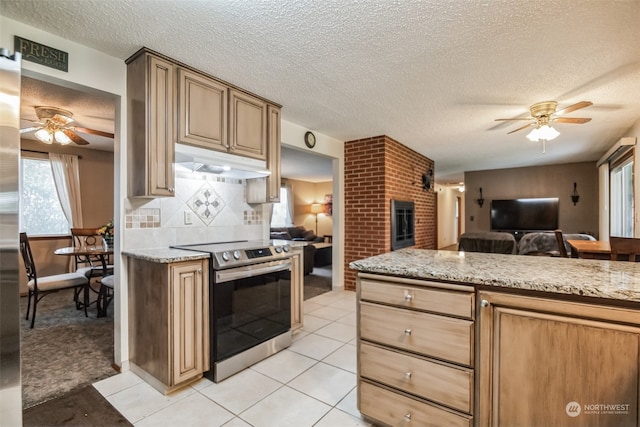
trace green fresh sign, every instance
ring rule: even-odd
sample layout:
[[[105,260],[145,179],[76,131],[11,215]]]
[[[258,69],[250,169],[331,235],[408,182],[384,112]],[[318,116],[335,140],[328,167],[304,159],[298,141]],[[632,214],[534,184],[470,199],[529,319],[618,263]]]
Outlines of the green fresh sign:
[[[22,53],[22,59],[66,72],[68,72],[68,61],[69,55],[68,53],[39,43],[22,38],[18,36],[14,36],[14,50]]]

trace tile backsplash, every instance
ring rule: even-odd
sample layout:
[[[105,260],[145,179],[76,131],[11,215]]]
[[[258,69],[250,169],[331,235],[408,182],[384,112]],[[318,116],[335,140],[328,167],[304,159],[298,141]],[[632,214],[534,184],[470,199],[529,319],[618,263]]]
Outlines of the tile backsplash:
[[[175,197],[148,199],[129,198],[125,200],[125,228],[123,249],[133,249],[163,247],[178,244],[233,241],[238,240],[259,240],[268,238],[268,221],[270,204],[246,204],[246,181],[233,178],[226,178],[204,173],[176,172]]]

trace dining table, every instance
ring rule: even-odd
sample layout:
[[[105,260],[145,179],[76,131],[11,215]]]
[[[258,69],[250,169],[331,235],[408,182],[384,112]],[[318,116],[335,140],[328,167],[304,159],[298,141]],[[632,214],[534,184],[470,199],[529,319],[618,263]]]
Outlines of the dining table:
[[[62,247],[55,250],[54,253],[56,255],[73,257],[78,256],[95,256],[100,259],[101,267],[101,276],[104,277],[109,275],[107,261],[109,256],[113,254],[113,247],[105,245],[88,245],[86,246],[78,246]],[[83,304],[88,307],[92,304],[90,301],[90,291],[99,292],[91,288],[91,281],[89,280],[84,289],[84,293]],[[97,304],[98,308],[98,317],[103,317],[106,315]]]
[[[611,258],[611,247],[609,241],[591,240],[574,240],[568,239],[567,242],[571,249],[571,256],[575,258],[591,259],[610,260]]]

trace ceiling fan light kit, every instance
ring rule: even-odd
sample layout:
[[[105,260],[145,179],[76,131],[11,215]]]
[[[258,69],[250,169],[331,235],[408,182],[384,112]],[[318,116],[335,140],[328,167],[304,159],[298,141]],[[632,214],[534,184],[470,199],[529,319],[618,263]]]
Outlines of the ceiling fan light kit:
[[[558,137],[561,134],[555,128],[550,125],[552,122],[576,124],[581,124],[589,122],[592,118],[573,118],[561,117],[561,115],[583,108],[593,105],[591,101],[582,101],[565,108],[559,111],[556,111],[558,103],[555,101],[545,101],[534,104],[530,106],[530,118],[500,119],[496,119],[496,121],[523,120],[528,120],[531,122],[507,133],[513,133],[534,125],[534,129],[526,136],[529,140],[534,142],[541,141],[543,145],[543,154],[546,153],[546,141],[550,141]]]
[[[62,145],[66,145],[72,142],[78,145],[87,145],[90,143],[76,133],[79,132],[88,133],[114,139],[114,134],[97,130],[71,126],[68,125],[75,120],[73,118],[73,113],[60,108],[47,106],[36,106],[34,107],[38,120],[34,121],[40,126],[21,129],[20,133],[24,133],[36,130],[34,136],[40,141],[47,144],[51,144],[56,142]]]

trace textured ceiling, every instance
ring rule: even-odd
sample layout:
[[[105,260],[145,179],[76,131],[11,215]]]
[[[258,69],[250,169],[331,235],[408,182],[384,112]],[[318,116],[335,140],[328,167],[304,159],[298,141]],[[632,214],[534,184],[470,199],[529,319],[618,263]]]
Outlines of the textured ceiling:
[[[144,45],[283,105],[282,118],[343,141],[385,134],[434,160],[436,178],[441,182],[461,180],[463,171],[596,160],[640,118],[640,1],[583,0],[579,1],[374,0],[182,1],[109,0],[57,1],[0,0],[1,14],[124,60]],[[561,108],[582,100],[592,101],[594,106],[569,114],[574,117],[590,117],[594,120],[584,125],[557,124],[561,136],[549,143],[543,156],[540,145],[526,140],[526,131],[506,135],[519,124],[494,122],[495,118],[527,117],[529,104],[555,99]]]

